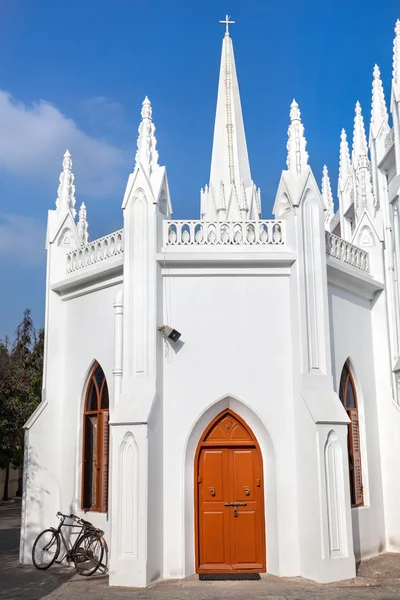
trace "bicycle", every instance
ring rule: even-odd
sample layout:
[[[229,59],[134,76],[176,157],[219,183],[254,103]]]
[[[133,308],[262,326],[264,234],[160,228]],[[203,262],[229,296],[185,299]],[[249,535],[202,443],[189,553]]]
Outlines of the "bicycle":
[[[48,569],[57,559],[60,553],[61,545],[61,539],[66,550],[65,556],[59,562],[60,564],[65,557],[69,563],[74,562],[76,571],[81,575],[89,576],[95,573],[100,566],[105,567],[102,563],[105,547],[104,532],[96,527],[91,523],[73,514],[67,515],[57,512],[57,516],[60,521],[58,528],[51,527],[43,531],[37,536],[32,549],[32,558],[34,566],[38,569],[43,570]],[[74,543],[75,544],[68,543],[63,534],[62,527],[81,528]],[[68,519],[74,523],[64,523]]]

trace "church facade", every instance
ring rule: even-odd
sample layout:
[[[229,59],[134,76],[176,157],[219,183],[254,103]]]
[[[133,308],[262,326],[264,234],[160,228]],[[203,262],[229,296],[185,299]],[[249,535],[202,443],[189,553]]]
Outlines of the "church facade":
[[[227,28],[223,41],[210,177],[200,195],[200,220],[174,221],[166,168],[159,165],[151,103],[147,98],[143,102],[136,157],[122,202],[124,229],[89,242],[86,209],[83,203],[77,216],[71,155],[65,152],[55,208],[48,213],[44,383],[42,402],[27,423],[20,561],[29,564],[33,541],[40,530],[54,524],[56,511],[80,514],[104,530],[110,550],[110,585],[145,587],[158,580],[206,572],[266,572],[280,576],[302,576],[322,583],[354,577],[356,561],[387,551],[400,552],[400,287],[400,20],[395,29],[390,125],[379,69],[373,71],[372,110],[368,144],[361,106],[356,104],[352,153],[343,130],[340,143],[339,210],[335,213],[329,175],[324,167],[321,189],[309,165],[304,127],[296,100],[290,106],[286,169],[282,171],[271,220],[262,219],[260,191],[251,178],[232,42]]]

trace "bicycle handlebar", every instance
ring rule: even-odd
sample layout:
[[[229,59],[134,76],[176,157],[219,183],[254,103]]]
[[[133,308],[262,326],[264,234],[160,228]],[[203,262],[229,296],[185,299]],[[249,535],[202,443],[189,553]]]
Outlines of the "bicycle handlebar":
[[[59,510],[56,514],[59,518],[61,517],[73,520],[79,524],[80,525],[91,527],[91,528],[96,529],[94,525],[90,522],[81,518],[74,514],[67,515],[62,513]]]

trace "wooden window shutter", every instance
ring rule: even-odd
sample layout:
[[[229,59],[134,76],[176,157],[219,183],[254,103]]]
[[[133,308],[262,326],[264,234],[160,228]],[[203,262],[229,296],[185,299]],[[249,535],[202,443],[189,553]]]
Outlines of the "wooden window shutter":
[[[109,411],[102,411],[102,445],[101,468],[101,512],[108,512],[108,487],[109,479],[108,475],[109,467]]]
[[[359,431],[358,412],[356,408],[348,411],[351,422],[350,424],[351,450],[353,471],[351,475],[353,480],[354,500],[354,504],[358,506],[363,504],[362,468],[361,461],[360,440]]]

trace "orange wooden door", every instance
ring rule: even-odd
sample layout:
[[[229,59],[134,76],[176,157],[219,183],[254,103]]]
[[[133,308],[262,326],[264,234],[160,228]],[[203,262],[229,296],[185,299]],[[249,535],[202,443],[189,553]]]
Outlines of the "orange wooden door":
[[[242,425],[232,428],[232,415],[228,415],[229,433],[231,443],[227,445],[225,440],[220,439],[221,431],[225,431],[227,416],[223,415],[222,421],[217,422],[214,427],[203,440],[203,444],[198,453],[197,483],[198,497],[198,528],[197,532],[198,552],[198,572],[211,571],[217,572],[238,571],[252,571],[261,572],[265,571],[265,535],[263,505],[262,466],[259,450],[249,438],[244,439]],[[231,503],[240,504],[235,508]]]

